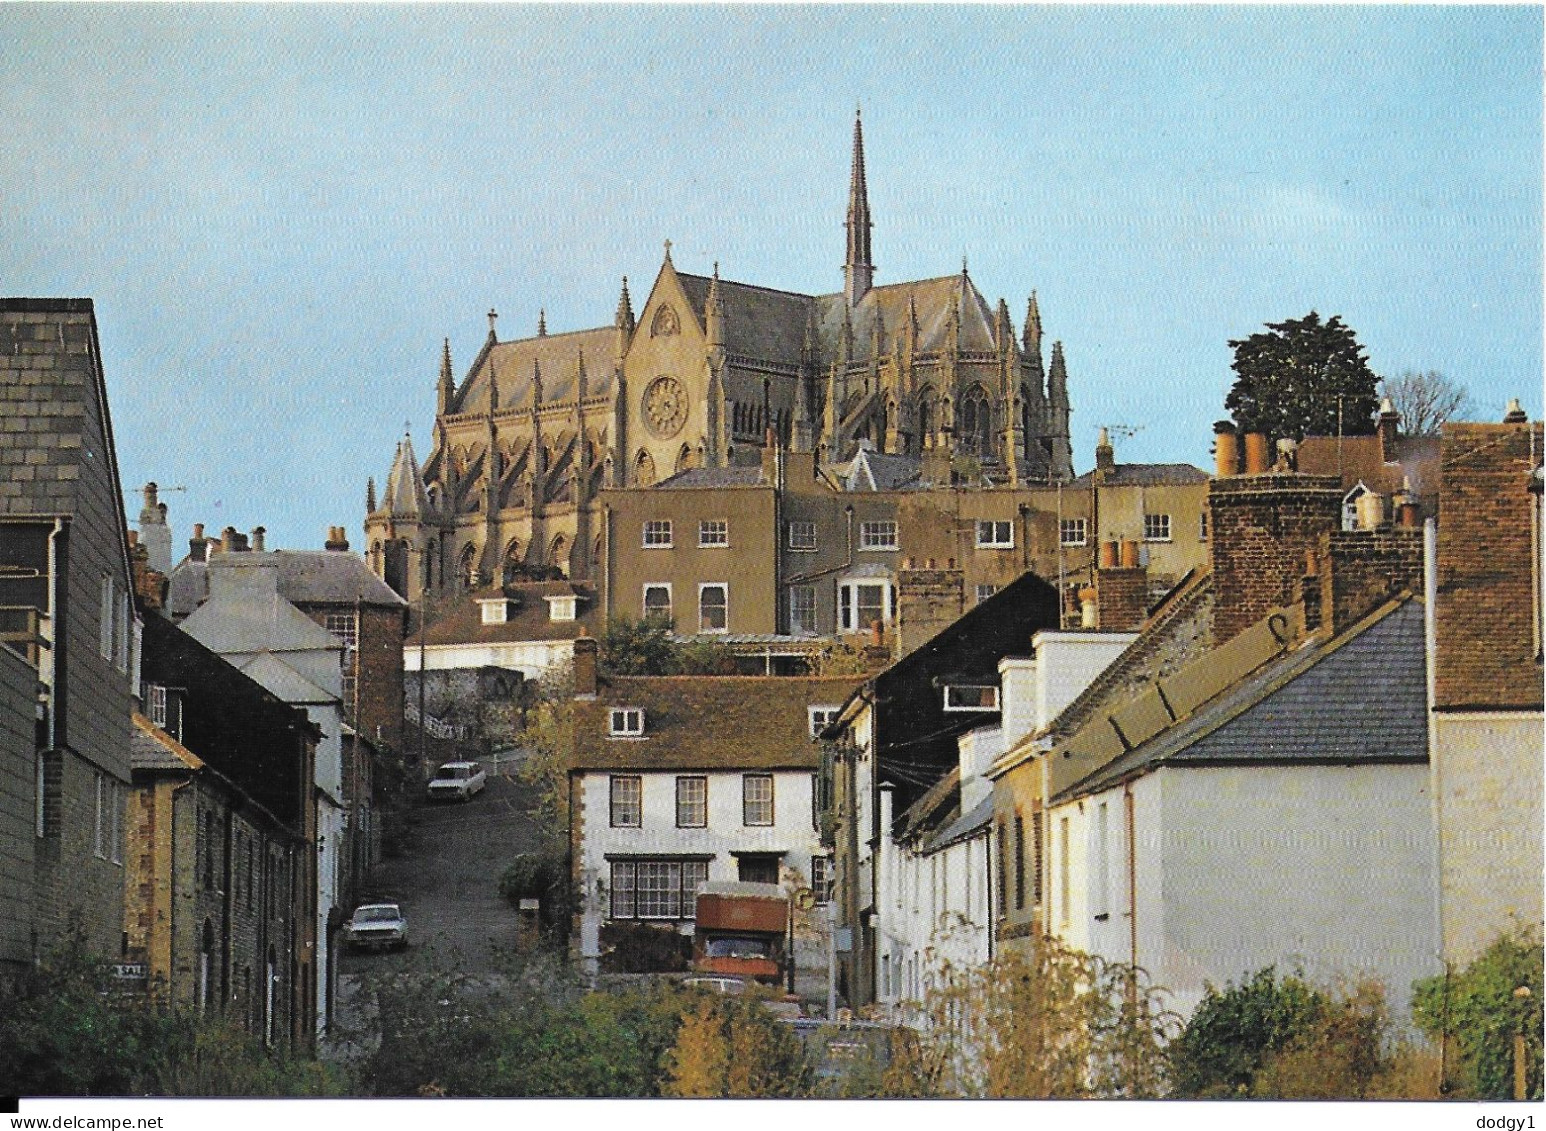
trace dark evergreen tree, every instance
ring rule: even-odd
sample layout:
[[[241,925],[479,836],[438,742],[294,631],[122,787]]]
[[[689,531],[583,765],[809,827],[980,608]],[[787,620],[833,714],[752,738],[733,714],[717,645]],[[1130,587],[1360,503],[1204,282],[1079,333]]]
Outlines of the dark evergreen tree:
[[[1229,342],[1236,355],[1232,366],[1237,376],[1225,403],[1241,430],[1267,433],[1272,438],[1302,439],[1307,435],[1338,435],[1370,434],[1374,432],[1378,378],[1370,367],[1353,330],[1336,315],[1323,322],[1313,310],[1305,318],[1267,325],[1267,331]]]

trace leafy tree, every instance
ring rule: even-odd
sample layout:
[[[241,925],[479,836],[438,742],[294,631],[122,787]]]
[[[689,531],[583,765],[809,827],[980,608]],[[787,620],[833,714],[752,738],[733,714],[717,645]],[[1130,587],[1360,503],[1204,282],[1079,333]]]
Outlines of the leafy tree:
[[[1195,1013],[1168,1050],[1174,1094],[1186,1098],[1215,1098],[1249,1095],[1258,1075],[1270,1057],[1313,1032],[1331,1004],[1325,995],[1294,976],[1278,980],[1273,967],[1259,971],[1237,986],[1231,984],[1221,991],[1209,986]]]
[[[1392,1058],[1386,1049],[1392,1031],[1382,985],[1365,981],[1344,997],[1326,1000],[1316,1019],[1283,1047],[1269,1055],[1251,1083],[1250,1094],[1255,1098],[1343,1100],[1369,1098],[1392,1067]]]
[[[1337,315],[1323,322],[1313,310],[1305,318],[1268,325],[1268,331],[1228,343],[1236,354],[1232,366],[1237,376],[1225,403],[1242,431],[1264,432],[1272,437],[1300,439],[1307,435],[1336,435],[1339,429],[1346,435],[1373,433],[1377,379],[1352,331]]]
[[[618,619],[609,622],[605,635],[599,642],[599,666],[605,674],[625,676],[655,676],[713,674],[733,674],[737,671],[734,653],[720,642],[699,637],[683,642],[674,637],[668,624],[658,619],[647,618],[637,621]]]
[[[569,764],[573,756],[576,724],[571,672],[564,670],[548,674],[524,713],[524,725],[513,741],[527,752],[517,771],[519,778],[532,792],[536,823],[541,833],[543,853],[559,857],[569,850]]]
[[[1390,398],[1395,409],[1400,414],[1402,432],[1413,436],[1436,436],[1446,421],[1468,414],[1471,410],[1470,398],[1466,390],[1439,372],[1430,370],[1424,373],[1405,371],[1399,377],[1383,379],[1380,391]]]
[[[1522,930],[1500,936],[1462,971],[1423,979],[1414,986],[1413,1015],[1418,1026],[1434,1040],[1452,1039],[1458,1054],[1458,1070],[1453,1081],[1460,1093],[1476,1099],[1512,1099],[1514,1036],[1522,1031],[1526,1037],[1528,1095],[1542,1097],[1543,947],[1536,932]],[[1515,996],[1520,987],[1529,989],[1529,996]]]

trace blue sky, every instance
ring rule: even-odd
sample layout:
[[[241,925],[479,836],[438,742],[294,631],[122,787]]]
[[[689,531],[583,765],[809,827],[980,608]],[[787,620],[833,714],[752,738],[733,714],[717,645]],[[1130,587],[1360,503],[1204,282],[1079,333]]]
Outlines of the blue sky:
[[[669,238],[678,267],[809,293],[839,289],[852,108],[863,102],[878,283],[952,273],[963,257],[989,301],[1005,296],[1017,321],[1035,287],[1047,335],[1066,343],[1078,468],[1087,468],[1100,424],[1141,425],[1118,443],[1118,459],[1208,461],[1207,449],[1231,379],[1227,341],[1314,309],[1352,324],[1378,373],[1435,368],[1469,388],[1483,419],[1498,419],[1511,395],[1539,418],[1542,398],[1542,10],[1538,7],[969,7],[43,6],[0,4],[0,94],[9,126],[0,163],[0,288],[9,294],[89,296],[96,300],[124,483],[187,488],[166,496],[179,543],[193,523],[268,527],[270,546],[320,546],[329,525],[344,523],[358,545],[366,476],[382,479],[406,422],[427,455],[441,339],[448,336],[460,377],[498,308],[501,338],[532,333],[541,306],[553,331],[610,323],[622,274],[641,303]]]

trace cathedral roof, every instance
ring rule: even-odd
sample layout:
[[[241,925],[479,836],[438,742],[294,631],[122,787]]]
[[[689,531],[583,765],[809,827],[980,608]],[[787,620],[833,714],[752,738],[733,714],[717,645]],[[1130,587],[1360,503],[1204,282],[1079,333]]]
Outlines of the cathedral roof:
[[[535,374],[540,369],[543,405],[574,401],[582,354],[585,364],[588,397],[610,394],[617,330],[611,326],[495,343],[480,356],[454,408],[457,413],[483,413],[489,409],[489,372],[498,376],[498,409],[531,409]]]
[[[961,311],[960,348],[965,351],[995,351],[993,312],[968,275],[962,274],[872,287],[854,308],[848,308],[843,293],[812,296],[760,287],[720,278],[719,291],[725,310],[725,341],[728,354],[793,365],[799,364],[809,322],[814,309],[819,359],[829,360],[838,354],[845,309],[849,309],[853,338],[852,360],[862,362],[871,358],[876,317],[881,318],[883,354],[890,354],[898,334],[904,331],[910,312],[916,312],[919,326],[918,351],[926,353],[944,349],[952,304]],[[677,272],[677,277],[701,323],[705,316],[710,277]]]
[[[405,436],[399,443],[388,477],[381,510],[395,517],[419,517],[428,511],[427,495],[420,469],[409,438]]]

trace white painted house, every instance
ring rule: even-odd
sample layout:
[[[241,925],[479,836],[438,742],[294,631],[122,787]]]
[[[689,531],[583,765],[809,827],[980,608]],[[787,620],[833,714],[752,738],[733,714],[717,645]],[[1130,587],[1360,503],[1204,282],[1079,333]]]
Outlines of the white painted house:
[[[830,888],[830,861],[819,839],[816,796],[820,749],[813,736],[859,682],[854,678],[708,676],[596,678],[592,640],[581,640],[576,663],[575,752],[570,771],[572,847],[576,881],[581,895],[574,936],[579,955],[589,971],[610,969],[624,941],[652,928],[689,936],[693,933],[696,888],[705,881],[743,881],[782,884],[796,901],[796,963],[800,989],[824,996],[826,984],[825,902]]]
[[[1439,970],[1436,916],[1436,844],[1429,787],[1423,606],[1411,597],[1388,603],[1334,637],[1275,635],[1266,622],[1231,645],[1165,680],[1148,697],[1125,704],[1115,757],[1082,757],[1098,737],[1084,733],[1046,755],[1045,880],[1042,909],[1047,930],[1073,948],[1144,969],[1182,1017],[1194,1010],[1209,983],[1223,987],[1270,965],[1331,986],[1371,976],[1384,982],[1394,1014],[1406,1013],[1414,980]]]
[[[1032,739],[1136,637],[1134,633],[1046,630],[1032,635],[1030,657],[1006,657],[998,662],[997,713],[988,724],[967,731],[958,738],[959,765],[896,821],[891,811],[892,788],[880,788],[880,827],[889,830],[880,858],[877,930],[877,997],[899,1020],[919,1021],[918,1007],[933,987],[943,985],[955,972],[981,966],[994,957],[995,904],[1026,884],[1026,876],[998,869],[999,849],[994,842],[993,784],[988,771],[1009,747]]]

